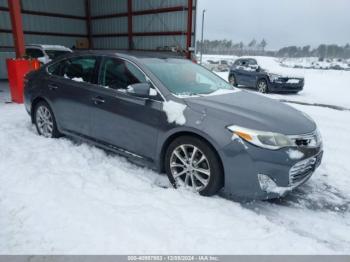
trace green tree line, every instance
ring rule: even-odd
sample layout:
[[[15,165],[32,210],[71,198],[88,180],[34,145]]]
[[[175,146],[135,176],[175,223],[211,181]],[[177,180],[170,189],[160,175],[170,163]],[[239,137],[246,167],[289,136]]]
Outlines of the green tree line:
[[[236,55],[263,55],[283,57],[307,57],[332,58],[350,58],[350,43],[343,46],[334,44],[326,45],[327,44],[322,44],[315,48],[311,48],[311,45],[301,46],[290,46],[284,47],[276,51],[271,51],[266,49],[268,42],[264,39],[258,41],[254,39],[248,43],[240,42],[236,43],[231,40],[203,40],[203,53],[208,54]],[[197,40],[197,52],[201,52],[201,42]]]

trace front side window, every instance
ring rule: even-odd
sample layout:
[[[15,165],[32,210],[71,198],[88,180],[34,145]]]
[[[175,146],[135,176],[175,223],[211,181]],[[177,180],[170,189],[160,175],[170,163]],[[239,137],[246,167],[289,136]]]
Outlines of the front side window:
[[[218,76],[202,67],[190,61],[183,59],[153,59],[147,58],[142,60],[148,68],[163,84],[170,92],[176,95],[192,95],[209,94],[221,89],[232,90],[233,88],[231,85]]]
[[[74,57],[76,58],[67,59],[60,62],[52,65],[48,68],[48,72],[54,75],[66,78],[75,81],[79,82],[96,83],[95,73],[95,69],[97,62],[97,58],[93,57]]]
[[[147,82],[145,75],[136,67],[132,64],[128,62],[121,59],[111,58],[106,58],[103,63],[101,69],[99,80],[100,85],[114,89],[122,90],[126,90],[129,85],[137,83],[143,83]]]
[[[60,56],[70,53],[69,51],[61,50],[47,50],[45,51],[48,56],[50,59],[54,59]]]
[[[249,59],[248,61],[247,59],[247,64],[250,65],[257,65],[257,61],[254,59]]]
[[[31,58],[39,58],[44,57],[44,53],[39,49],[33,48],[29,48],[27,49],[26,50],[26,55]]]

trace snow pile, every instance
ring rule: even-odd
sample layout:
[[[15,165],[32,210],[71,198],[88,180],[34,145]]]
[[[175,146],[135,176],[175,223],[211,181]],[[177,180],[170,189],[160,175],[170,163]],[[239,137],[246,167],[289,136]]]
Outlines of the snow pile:
[[[73,77],[71,80],[78,82],[84,82],[83,78],[79,77]]]
[[[298,109],[305,110],[318,122],[325,141],[325,157],[322,165],[308,182],[282,201],[262,202],[240,204],[217,197],[206,198],[184,190],[175,190],[170,187],[166,177],[132,164],[120,157],[85,144],[76,143],[66,138],[56,139],[47,139],[38,136],[23,106],[0,104],[0,239],[0,254],[26,254],[30,253],[51,254],[128,254],[166,254],[326,254],[350,252],[350,218],[349,207],[350,191],[350,165],[348,161],[350,138],[349,113],[325,109],[298,106]]]
[[[52,50],[68,51],[72,52],[73,51],[69,48],[61,45],[43,45],[39,44],[39,47],[40,45],[43,49]]]
[[[5,91],[0,94],[0,254],[179,254],[350,254],[350,163],[348,159],[350,152],[350,112],[310,106],[291,105],[308,114],[315,120],[323,137],[325,155],[322,164],[309,181],[282,200],[238,203],[217,196],[208,198],[183,190],[173,190],[165,176],[129,163],[125,158],[110,154],[84,143],[77,143],[67,138],[47,139],[38,136],[23,105],[5,104],[10,95]],[[310,101],[328,100],[336,104],[349,103],[344,98],[349,98],[348,75],[325,71],[325,76],[319,70],[315,70],[315,76],[337,84],[332,87],[338,92],[329,92],[329,87],[324,85],[310,86],[300,96],[289,96]],[[285,97],[268,95],[273,98]],[[308,83],[314,80],[311,76]]]
[[[304,153],[300,152],[302,151],[289,149],[287,152],[288,155],[290,159],[297,160],[297,159],[301,159],[304,155]]]
[[[251,58],[255,59],[260,67],[270,73],[275,74],[281,75],[287,77],[296,77],[300,78],[305,77],[299,71],[297,74],[297,72],[289,70],[289,68],[282,67],[278,59],[278,58],[271,57],[257,56],[250,56],[245,58]]]
[[[183,125],[186,123],[186,119],[184,115],[184,112],[186,108],[186,105],[172,101],[165,101],[167,102],[163,102],[163,111],[166,113],[168,122],[171,123],[175,123],[179,125]]]

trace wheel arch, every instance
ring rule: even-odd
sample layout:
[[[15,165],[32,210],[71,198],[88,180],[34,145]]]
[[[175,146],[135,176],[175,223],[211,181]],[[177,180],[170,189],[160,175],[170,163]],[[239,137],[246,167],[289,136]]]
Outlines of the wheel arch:
[[[35,109],[38,103],[42,101],[48,103],[50,105],[46,99],[41,96],[38,96],[34,99],[33,100],[31,104],[31,110],[30,114],[32,123],[36,122],[34,120]]]
[[[263,76],[259,76],[256,80],[255,86],[257,90],[258,88],[258,86],[259,82],[263,80],[263,82],[264,80],[267,86],[267,89],[269,92],[270,88],[270,81],[268,76],[266,75],[261,75]]]
[[[220,166],[223,172],[224,172],[224,168],[223,164],[222,159],[217,149],[209,139],[208,139],[203,135],[196,133],[192,131],[185,130],[183,131],[179,131],[172,134],[166,138],[163,144],[160,152],[159,161],[159,171],[161,172],[165,172],[165,159],[166,151],[170,144],[176,139],[183,136],[190,136],[195,137],[201,140],[207,144],[213,151],[217,157],[220,164]],[[223,181],[225,184],[225,174],[223,177]]]

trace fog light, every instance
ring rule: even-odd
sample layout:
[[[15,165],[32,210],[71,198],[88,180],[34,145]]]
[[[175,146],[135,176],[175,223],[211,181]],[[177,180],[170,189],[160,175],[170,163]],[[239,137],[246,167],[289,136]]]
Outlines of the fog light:
[[[292,188],[290,187],[279,187],[269,176],[262,174],[258,174],[258,179],[260,186],[261,190],[266,192],[269,193],[273,193],[277,194],[281,196],[285,195],[286,193],[292,190]]]
[[[277,187],[276,183],[268,176],[263,174],[258,174],[258,178],[260,186],[263,191],[270,192],[271,190],[272,189]]]

